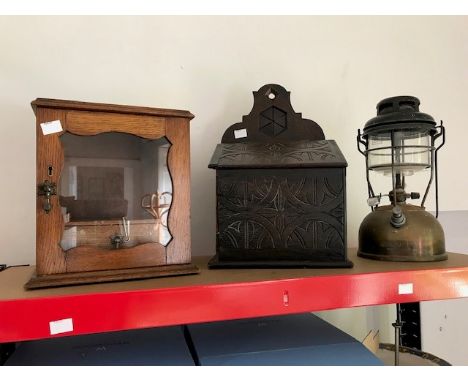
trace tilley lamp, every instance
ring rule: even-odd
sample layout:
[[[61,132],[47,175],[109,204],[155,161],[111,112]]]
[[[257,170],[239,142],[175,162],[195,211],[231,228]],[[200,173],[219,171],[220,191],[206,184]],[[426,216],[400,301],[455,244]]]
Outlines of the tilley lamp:
[[[399,96],[382,100],[377,106],[377,116],[367,122],[362,132],[358,130],[358,150],[366,157],[366,174],[369,194],[368,203],[372,211],[365,218],[360,226],[358,256],[372,259],[394,261],[437,261],[446,259],[444,231],[437,219],[438,211],[437,166],[437,152],[445,144],[445,131],[442,121],[439,127],[431,116],[419,111],[420,100],[411,96]],[[407,192],[404,178],[424,170],[430,171],[428,183],[422,199],[419,192]],[[389,176],[391,180],[391,190],[385,195],[375,193],[370,181],[370,171]],[[436,216],[426,211],[424,206],[432,181],[435,180],[436,192]],[[421,199],[421,205],[406,203],[410,199],[414,200]],[[384,199],[388,198],[390,204],[380,205]],[[437,147],[435,141],[441,139]]]

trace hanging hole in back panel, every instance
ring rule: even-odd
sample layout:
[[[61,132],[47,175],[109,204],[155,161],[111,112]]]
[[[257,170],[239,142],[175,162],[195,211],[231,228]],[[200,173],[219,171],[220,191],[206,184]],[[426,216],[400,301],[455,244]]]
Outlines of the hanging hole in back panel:
[[[50,178],[53,174],[53,167],[49,165],[48,168],[48,175]]]

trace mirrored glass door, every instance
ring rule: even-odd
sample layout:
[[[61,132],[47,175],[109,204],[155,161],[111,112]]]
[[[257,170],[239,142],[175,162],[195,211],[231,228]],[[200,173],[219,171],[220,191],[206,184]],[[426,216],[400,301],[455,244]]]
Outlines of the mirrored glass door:
[[[104,249],[130,248],[141,244],[156,243],[166,246],[172,238],[168,226],[168,217],[172,200],[172,184],[167,165],[167,157],[170,144],[165,138],[151,140],[124,133],[104,133],[92,136],[79,136],[67,132],[60,137],[64,154],[64,164],[59,185],[59,197],[62,215],[65,223],[65,227],[60,246],[66,251],[74,247],[89,246]]]

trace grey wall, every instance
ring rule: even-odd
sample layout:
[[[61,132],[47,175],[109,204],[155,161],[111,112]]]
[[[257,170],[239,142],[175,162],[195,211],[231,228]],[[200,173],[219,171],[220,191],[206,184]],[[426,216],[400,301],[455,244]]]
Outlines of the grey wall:
[[[466,345],[468,342],[468,299],[457,299],[453,300],[421,302],[421,324],[422,346],[423,350],[436,355],[455,365],[463,365],[468,366],[468,348]],[[439,215],[439,219],[444,228],[446,236],[446,249],[451,252],[462,253],[468,254],[468,210],[461,211],[442,211]],[[468,285],[459,285],[459,287],[468,289]]]

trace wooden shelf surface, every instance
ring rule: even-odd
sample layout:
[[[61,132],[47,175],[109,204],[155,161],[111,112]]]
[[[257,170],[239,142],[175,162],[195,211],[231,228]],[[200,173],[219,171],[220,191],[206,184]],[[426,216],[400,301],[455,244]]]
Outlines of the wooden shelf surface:
[[[449,253],[447,261],[426,263],[386,262],[357,258],[355,249],[349,249],[349,257],[355,266],[350,269],[207,269],[208,256],[193,256],[193,263],[200,268],[200,274],[182,276],[44,289],[27,291],[22,288],[34,272],[34,267],[24,267],[10,268],[0,273],[0,342],[8,342],[161,326],[325,310],[363,306],[468,297],[468,255]],[[70,318],[74,329],[58,334],[51,334],[51,323]]]

